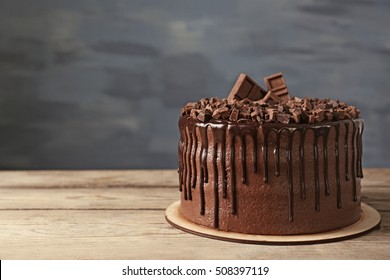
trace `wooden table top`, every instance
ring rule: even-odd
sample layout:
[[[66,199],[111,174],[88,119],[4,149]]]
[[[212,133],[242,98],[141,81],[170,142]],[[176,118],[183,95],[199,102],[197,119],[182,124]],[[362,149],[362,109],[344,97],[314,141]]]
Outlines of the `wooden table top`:
[[[337,242],[312,245],[278,246],[264,245],[250,245],[219,241],[193,235],[174,228],[165,221],[164,210],[173,202],[179,199],[177,174],[175,170],[86,171],[0,171],[0,259],[232,259],[390,259],[390,169],[365,169],[365,177],[362,184],[362,201],[374,207],[380,212],[382,219],[381,227],[361,237]]]

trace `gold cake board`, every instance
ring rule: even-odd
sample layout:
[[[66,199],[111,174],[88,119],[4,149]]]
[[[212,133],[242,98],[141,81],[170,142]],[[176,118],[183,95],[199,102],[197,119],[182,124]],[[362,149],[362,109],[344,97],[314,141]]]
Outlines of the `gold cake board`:
[[[381,222],[380,214],[373,208],[364,203],[361,204],[362,210],[362,216],[360,220],[354,224],[334,231],[311,234],[295,235],[260,235],[239,233],[222,231],[199,225],[189,221],[182,216],[179,209],[180,207],[180,201],[176,201],[167,208],[165,212],[166,220],[173,226],[186,232],[205,237],[226,241],[254,244],[278,244],[282,245],[289,244],[300,244],[321,243],[341,240],[359,236],[377,227]]]

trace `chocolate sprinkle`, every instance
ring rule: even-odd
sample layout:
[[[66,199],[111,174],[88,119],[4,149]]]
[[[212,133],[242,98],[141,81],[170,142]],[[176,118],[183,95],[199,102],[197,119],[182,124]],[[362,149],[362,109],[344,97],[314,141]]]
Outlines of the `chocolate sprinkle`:
[[[302,98],[295,97],[286,101],[276,101],[270,98],[266,103],[264,100],[254,101],[248,99],[229,101],[213,97],[212,99],[204,98],[197,102],[191,102],[182,107],[181,112],[181,116],[188,116],[203,122],[207,122],[211,120],[229,120],[232,122],[256,122],[260,123],[267,122],[277,122],[285,124],[292,123],[316,123],[359,118],[360,111],[354,106],[350,106],[345,103],[338,100],[311,98]]]

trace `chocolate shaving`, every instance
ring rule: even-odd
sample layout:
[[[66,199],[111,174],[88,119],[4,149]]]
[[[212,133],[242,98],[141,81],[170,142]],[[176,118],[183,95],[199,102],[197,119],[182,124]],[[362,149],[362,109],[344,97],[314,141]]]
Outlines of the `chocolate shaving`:
[[[252,101],[246,98],[242,100],[233,100],[232,104],[225,99],[214,98],[209,99],[205,98],[197,102],[192,102],[185,105],[181,110],[181,114],[203,122],[207,122],[211,120],[228,120],[234,122],[256,122],[260,123],[267,122],[277,122],[285,124],[294,123],[317,123],[347,119],[352,119],[359,118],[360,112],[356,107],[347,105],[347,104],[338,100],[311,98],[302,98],[295,97],[287,101],[275,101],[271,99],[266,102],[262,100]]]

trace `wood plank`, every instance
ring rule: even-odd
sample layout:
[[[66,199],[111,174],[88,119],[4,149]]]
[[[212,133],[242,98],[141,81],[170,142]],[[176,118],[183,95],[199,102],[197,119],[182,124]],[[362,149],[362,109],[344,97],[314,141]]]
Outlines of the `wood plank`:
[[[149,187],[133,187],[131,188],[62,188],[58,189],[48,188],[0,188],[0,209],[16,210],[41,209],[135,209],[158,209],[163,210],[172,202],[179,199],[180,193],[177,187],[173,188]]]
[[[81,171],[0,171],[0,188],[87,188],[94,188],[131,187],[136,186],[153,187],[157,186],[164,187],[173,187],[178,186],[178,176],[176,170],[96,170],[86,171]]]
[[[200,237],[179,231],[166,223],[163,210],[141,210],[70,211],[64,210],[42,211],[37,210],[23,211],[16,211],[2,210],[0,214],[0,259],[390,259],[390,212],[382,213],[383,224],[381,228],[361,237],[340,242],[314,245],[288,246],[250,245],[218,241]]]

